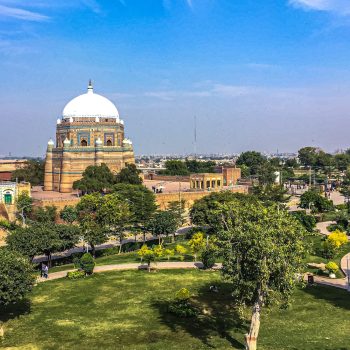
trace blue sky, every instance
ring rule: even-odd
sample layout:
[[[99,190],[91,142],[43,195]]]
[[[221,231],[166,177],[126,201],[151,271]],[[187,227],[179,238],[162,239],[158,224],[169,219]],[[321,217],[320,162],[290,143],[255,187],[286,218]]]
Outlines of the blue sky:
[[[197,117],[198,153],[239,152],[251,149],[263,151],[294,151],[305,145],[321,146],[329,151],[350,147],[350,1],[346,0],[62,0],[0,0],[0,155],[43,155],[49,138],[54,137],[56,120],[69,100],[85,91],[89,78],[94,80],[95,91],[111,99],[117,106],[121,116],[125,121],[127,134],[134,142],[136,154],[165,153],[189,153],[193,151],[193,118]]]

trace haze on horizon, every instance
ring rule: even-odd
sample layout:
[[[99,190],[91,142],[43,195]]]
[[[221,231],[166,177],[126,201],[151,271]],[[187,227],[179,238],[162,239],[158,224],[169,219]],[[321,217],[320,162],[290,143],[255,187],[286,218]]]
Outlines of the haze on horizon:
[[[197,116],[197,153],[236,153],[246,150],[293,152],[306,145],[319,146],[330,152],[350,147],[349,132],[350,122],[350,3],[346,0],[279,0],[275,1],[189,0],[34,0],[27,4],[20,0],[0,0],[0,154],[43,156],[49,137],[54,138],[56,121],[60,117],[65,104],[78,95],[84,93],[90,78],[94,81],[95,91],[111,99],[116,105],[125,124],[127,136],[133,140],[136,154],[183,154],[193,152],[193,118]]]

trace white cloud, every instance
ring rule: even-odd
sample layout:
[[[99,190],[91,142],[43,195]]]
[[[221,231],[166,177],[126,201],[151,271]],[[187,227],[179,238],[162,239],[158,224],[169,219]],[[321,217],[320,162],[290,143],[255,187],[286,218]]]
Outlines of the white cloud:
[[[295,7],[302,8],[308,10],[324,11],[329,12],[335,13],[341,15],[350,15],[350,0],[289,0],[289,4]]]
[[[5,5],[0,5],[0,17],[11,18],[20,19],[18,20],[33,21],[40,22],[49,20],[49,17],[40,13],[27,10],[21,8],[4,6]]]

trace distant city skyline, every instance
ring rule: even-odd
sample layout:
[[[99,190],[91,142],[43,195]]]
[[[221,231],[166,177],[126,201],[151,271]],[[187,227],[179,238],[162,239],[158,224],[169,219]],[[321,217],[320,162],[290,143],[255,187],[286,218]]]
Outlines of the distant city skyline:
[[[248,150],[267,152],[295,152],[303,146],[320,147],[329,152],[350,147],[350,45],[350,3],[345,0],[280,0],[267,2],[220,0],[45,0],[32,0],[29,5],[19,0],[0,0],[0,155],[44,156],[47,140],[55,137],[56,120],[60,117],[64,107],[71,99],[85,92],[89,78],[93,79],[95,91],[112,100],[116,105],[125,124],[127,135],[134,143],[135,154],[189,154],[194,152],[194,117],[197,117],[197,153],[238,153]]]

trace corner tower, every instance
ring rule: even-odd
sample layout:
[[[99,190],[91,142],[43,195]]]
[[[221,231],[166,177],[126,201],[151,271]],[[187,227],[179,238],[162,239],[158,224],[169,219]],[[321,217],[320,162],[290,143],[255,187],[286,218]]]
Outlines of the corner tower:
[[[87,93],[79,96],[70,101],[63,110],[62,117],[57,120],[56,133],[56,143],[49,142],[46,155],[44,190],[50,190],[67,193],[72,191],[73,182],[80,179],[85,169],[91,165],[99,165],[104,162],[113,173],[117,173],[128,163],[134,163],[134,156],[132,142],[125,138],[124,129],[124,122],[119,117],[119,112],[115,106],[111,101],[104,97],[95,93],[90,80]]]

